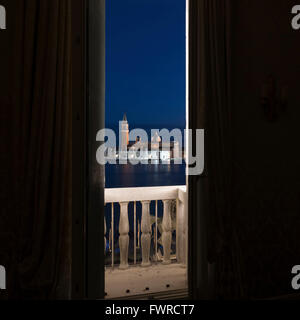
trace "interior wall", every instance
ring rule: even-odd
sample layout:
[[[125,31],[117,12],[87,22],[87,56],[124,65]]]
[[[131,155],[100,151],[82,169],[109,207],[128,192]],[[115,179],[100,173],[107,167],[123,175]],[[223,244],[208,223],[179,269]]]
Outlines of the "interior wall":
[[[291,282],[292,277],[291,272],[292,267],[299,262],[300,252],[299,238],[300,222],[300,170],[299,135],[300,103],[299,85],[300,63],[299,55],[300,49],[300,32],[291,28],[291,10],[296,2],[292,0],[254,0],[240,0],[235,2],[234,14],[233,83],[234,108],[235,180],[235,210],[242,255],[242,263],[244,288],[249,296],[259,298],[292,293]],[[261,85],[266,82],[268,75],[273,75],[278,82],[278,86],[288,86],[288,106],[286,112],[281,113],[277,121],[271,123],[263,115],[261,104]]]

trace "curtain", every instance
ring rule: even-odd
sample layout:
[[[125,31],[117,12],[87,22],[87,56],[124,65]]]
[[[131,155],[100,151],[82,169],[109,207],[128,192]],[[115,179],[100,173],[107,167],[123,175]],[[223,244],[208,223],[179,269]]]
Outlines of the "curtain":
[[[71,275],[71,197],[72,183],[71,179],[72,165],[72,115],[71,90],[71,0],[19,0],[16,5],[13,69],[13,84],[11,134],[11,147],[14,161],[10,179],[16,181],[11,190],[11,198],[14,203],[15,235],[14,257],[16,266],[11,276],[14,280],[14,296],[18,298],[36,298],[41,299],[70,297]]]
[[[201,177],[189,177],[189,191],[190,219],[189,223],[190,245],[189,259],[190,263],[190,281],[191,295],[195,298],[204,298],[213,297],[222,299],[243,297],[239,243],[236,233],[233,203],[233,157],[231,83],[231,50],[232,0],[190,0],[190,30],[189,39],[190,63],[189,67],[190,77],[189,89],[190,101],[189,120],[191,129],[205,129],[205,172]]]

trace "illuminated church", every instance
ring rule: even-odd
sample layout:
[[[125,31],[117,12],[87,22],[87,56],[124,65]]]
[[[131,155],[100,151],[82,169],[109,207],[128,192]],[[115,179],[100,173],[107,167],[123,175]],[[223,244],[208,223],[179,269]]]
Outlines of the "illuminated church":
[[[151,138],[151,142],[143,142],[139,137],[134,141],[129,141],[129,125],[126,114],[124,114],[123,119],[120,123],[120,128],[121,132],[120,137],[120,143],[119,158],[126,158],[130,159],[138,158],[144,160],[171,161],[169,160],[174,159],[178,159],[182,157],[180,149],[179,142],[177,141],[167,143],[163,143],[157,131]]]

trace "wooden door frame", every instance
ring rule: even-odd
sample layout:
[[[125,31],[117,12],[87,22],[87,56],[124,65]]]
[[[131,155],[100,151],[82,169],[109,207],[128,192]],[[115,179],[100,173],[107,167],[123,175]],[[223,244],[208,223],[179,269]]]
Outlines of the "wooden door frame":
[[[104,298],[104,188],[104,167],[99,165],[96,160],[96,151],[99,146],[96,141],[96,133],[105,126],[105,0],[72,0],[72,60],[73,136],[73,159],[72,170],[73,174],[72,217],[72,299],[99,299]]]
[[[95,299],[104,298],[105,279],[104,262],[104,177],[105,173],[104,168],[98,165],[96,161],[96,132],[105,126],[105,0],[72,0],[72,30],[73,34],[72,43],[73,49],[72,53],[73,73],[73,198],[72,253],[72,299]],[[199,177],[188,177],[189,199],[189,208],[188,213],[189,227],[188,266],[189,294],[190,298],[195,298],[197,289],[198,266],[195,255],[200,254],[194,251],[194,241],[199,230],[195,230],[193,223],[198,210],[197,195]],[[189,98],[188,113],[192,114],[194,91],[190,85],[193,81],[194,72],[190,72],[189,77]],[[206,208],[204,204],[204,189],[201,193],[201,216],[205,216]],[[192,44],[188,41],[189,51],[189,62],[194,60]],[[193,129],[194,122],[189,119],[189,128]],[[203,287],[203,297],[207,288]],[[193,28],[190,22],[189,28]],[[202,180],[205,175],[200,178]]]

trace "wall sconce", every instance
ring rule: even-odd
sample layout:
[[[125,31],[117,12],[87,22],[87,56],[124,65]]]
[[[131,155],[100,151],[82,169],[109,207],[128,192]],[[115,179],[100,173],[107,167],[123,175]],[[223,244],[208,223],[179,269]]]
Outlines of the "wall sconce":
[[[261,105],[263,112],[264,117],[270,122],[274,122],[278,119],[280,115],[286,111],[287,107],[287,86],[279,87],[274,77],[271,74],[261,88]]]

